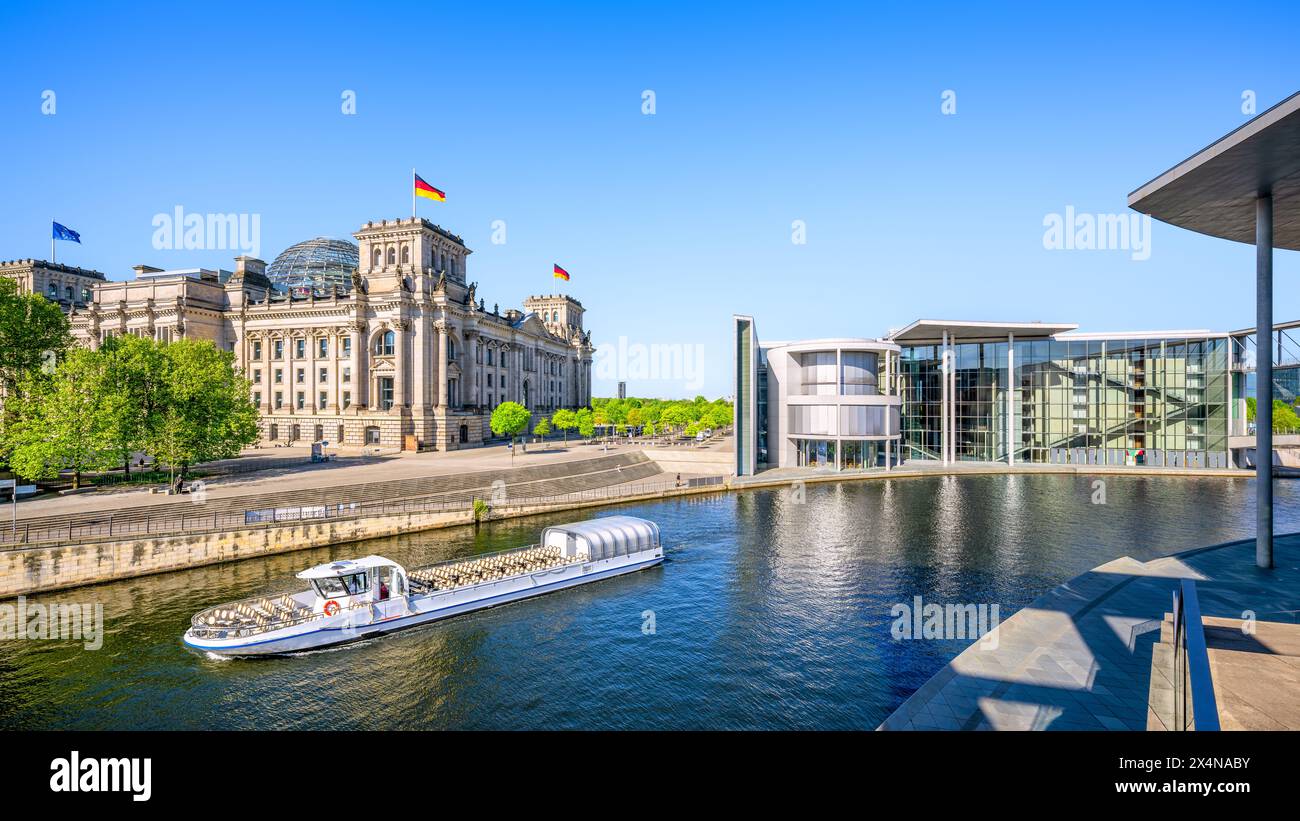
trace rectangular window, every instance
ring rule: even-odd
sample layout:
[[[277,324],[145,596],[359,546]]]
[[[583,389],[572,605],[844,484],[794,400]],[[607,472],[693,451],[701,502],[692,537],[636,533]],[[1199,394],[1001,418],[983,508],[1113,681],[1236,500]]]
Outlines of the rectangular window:
[[[301,368],[296,369],[296,382],[300,384],[305,384],[305,369]]]
[[[283,359],[284,348],[284,344],[283,340],[275,340],[273,343],[273,358],[277,360]]]
[[[344,367],[342,373],[342,382],[347,384],[351,384],[351,367]]]
[[[381,377],[379,380],[380,408],[383,410],[388,410],[392,408],[394,403],[393,390],[393,379],[390,377]]]
[[[322,337],[318,339],[318,358],[324,358],[328,357],[328,338]]]
[[[350,407],[351,403],[351,395],[350,391],[342,391],[342,404],[344,408]]]
[[[305,394],[302,392],[298,392],[296,396],[296,408],[299,410],[305,410]]]
[[[254,392],[252,395],[252,403],[256,406],[260,407],[261,403],[261,392]]]
[[[295,356],[300,359],[306,358],[306,341],[302,338],[295,339]]]
[[[262,380],[262,372],[260,368],[258,368],[253,370],[253,377],[252,381],[256,384],[260,384]]]
[[[327,407],[328,403],[328,399],[327,392],[321,391],[318,396],[318,408],[323,410]]]
[[[276,384],[283,384],[283,369],[275,369],[274,374],[274,380]]]
[[[283,396],[282,392],[277,391],[275,394],[274,407],[277,411],[283,408]]]
[[[262,344],[260,340],[252,342],[252,353],[251,358],[255,360],[260,360],[262,357]]]
[[[328,368],[320,368],[318,374],[318,383],[324,383],[328,382]]]
[[[342,340],[342,356],[346,358],[352,356],[352,342],[351,337],[344,337]]]

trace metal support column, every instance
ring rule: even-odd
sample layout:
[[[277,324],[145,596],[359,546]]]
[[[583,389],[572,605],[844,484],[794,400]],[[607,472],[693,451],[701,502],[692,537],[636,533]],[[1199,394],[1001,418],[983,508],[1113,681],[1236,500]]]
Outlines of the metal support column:
[[[1014,333],[1008,333],[1008,342],[1007,374],[1006,397],[1006,430],[1008,465],[1014,465],[1015,461],[1014,453],[1015,449],[1014,398],[1013,394],[1015,382],[1014,375]]]
[[[1256,563],[1259,568],[1273,568],[1272,401],[1272,325],[1272,296],[1273,204],[1272,193],[1268,192],[1259,196],[1256,202],[1256,349],[1257,353],[1256,374],[1256,466],[1257,522]]]
[[[942,340],[942,348],[940,374],[942,383],[941,390],[941,446],[942,464],[947,467],[948,461],[948,445],[949,441],[948,412],[949,393],[948,388],[949,353],[948,348],[948,334],[944,330]]]

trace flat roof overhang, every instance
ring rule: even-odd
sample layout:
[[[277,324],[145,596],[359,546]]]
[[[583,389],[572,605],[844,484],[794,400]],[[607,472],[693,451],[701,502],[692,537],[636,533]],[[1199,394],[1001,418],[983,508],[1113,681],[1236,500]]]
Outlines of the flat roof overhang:
[[[1300,251],[1300,93],[1296,93],[1134,191],[1128,197],[1128,206],[1163,222],[1203,234],[1254,245],[1256,236],[1256,200],[1261,193],[1272,192],[1274,213],[1273,247]]]
[[[917,320],[904,328],[890,334],[886,339],[897,344],[920,344],[941,342],[945,331],[958,342],[995,341],[1005,341],[1012,333],[1018,338],[1048,337],[1077,329],[1078,324],[1033,322],[992,322],[957,320]]]

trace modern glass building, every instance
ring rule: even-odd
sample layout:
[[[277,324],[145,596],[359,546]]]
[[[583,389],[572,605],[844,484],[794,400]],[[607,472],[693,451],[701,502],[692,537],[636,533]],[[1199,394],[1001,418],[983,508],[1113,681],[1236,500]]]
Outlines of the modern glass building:
[[[755,471],[764,467],[832,466],[838,469],[879,466],[909,459],[982,462],[1223,467],[1230,465],[1229,431],[1237,431],[1244,414],[1245,367],[1240,346],[1226,333],[1193,331],[1078,334],[1076,325],[920,320],[880,340],[838,340],[751,346],[752,383],[768,375],[768,395],[760,408],[757,391],[736,394],[738,415],[744,402],[753,402],[752,417],[767,416],[765,453],[758,452],[756,432],[749,428]],[[865,390],[890,399],[888,417],[863,424],[816,409],[824,392],[847,398]],[[880,437],[864,451],[854,441],[861,432]],[[884,445],[896,442],[900,453],[885,462]]]
[[[900,460],[900,401],[898,390],[899,347],[881,340],[849,338],[823,339],[792,343],[760,344],[751,318],[737,316],[735,320],[736,344],[736,385],[735,420],[738,475],[752,475],[761,466],[790,466],[832,470],[889,468]]]
[[[285,292],[318,292],[331,293],[336,286],[345,291],[352,288],[352,272],[356,270],[359,264],[358,246],[350,241],[319,237],[289,246],[266,268],[266,274],[278,291]]]

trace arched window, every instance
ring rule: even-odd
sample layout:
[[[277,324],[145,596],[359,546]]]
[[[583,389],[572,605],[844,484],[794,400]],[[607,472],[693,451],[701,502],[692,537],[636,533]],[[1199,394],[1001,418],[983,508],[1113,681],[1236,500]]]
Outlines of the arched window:
[[[387,260],[388,265],[396,265],[396,251],[394,247],[389,247],[388,251]]]
[[[391,329],[376,337],[374,345],[374,351],[375,355],[384,356],[390,356],[394,355],[395,347],[395,334]]]
[[[409,264],[410,260],[410,249],[409,245],[404,245],[402,249],[402,264]]]
[[[382,265],[382,249],[375,247],[373,251],[373,267],[379,267]]]
[[[74,290],[72,286],[65,286],[65,294],[66,300],[70,302],[74,300]]]

